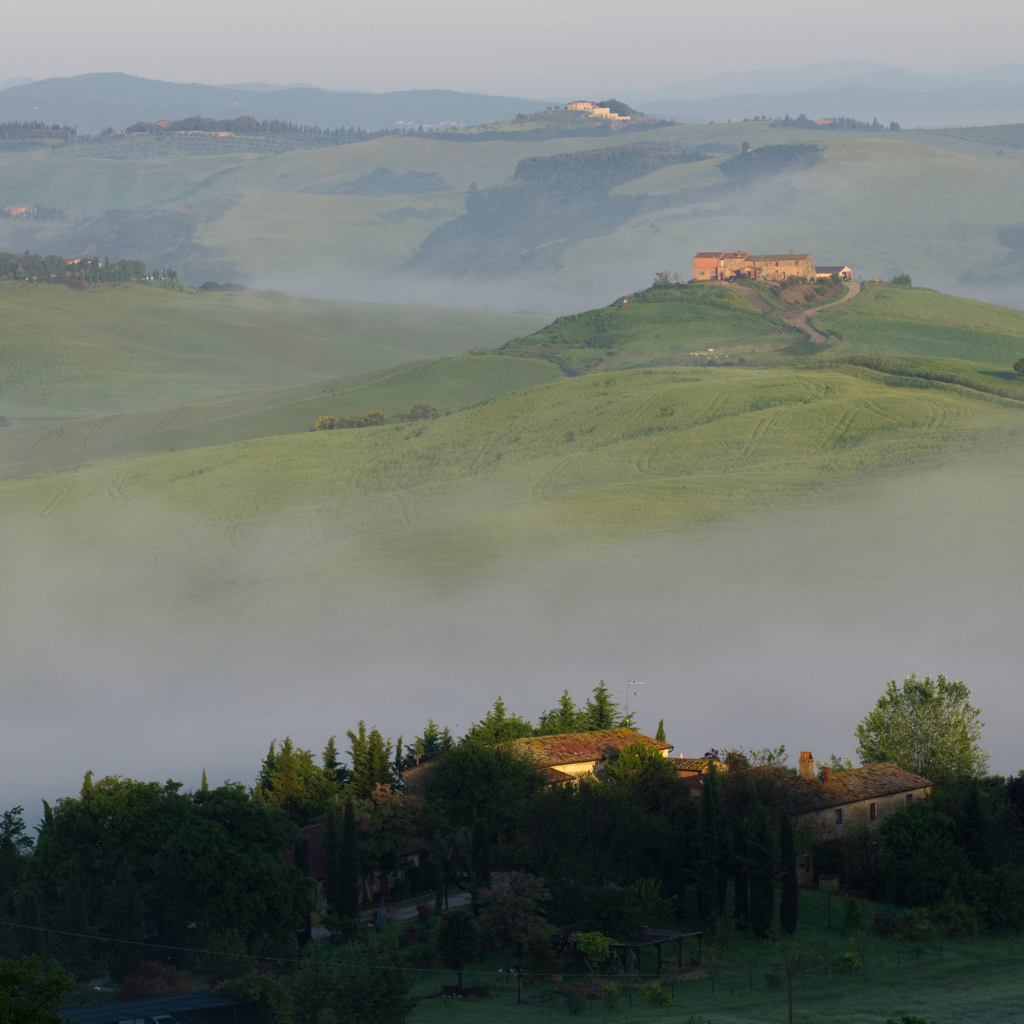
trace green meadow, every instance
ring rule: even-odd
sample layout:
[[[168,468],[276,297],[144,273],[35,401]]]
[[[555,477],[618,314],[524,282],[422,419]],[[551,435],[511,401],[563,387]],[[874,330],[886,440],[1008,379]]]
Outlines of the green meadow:
[[[608,1009],[598,997],[583,1004],[581,1016],[622,1024],[664,1021],[715,1024],[780,1024],[788,1019],[785,965],[792,965],[793,1020],[802,1024],[878,1024],[907,1015],[938,1021],[969,1021],[973,1024],[1010,1024],[1018,1019],[1024,988],[1017,966],[1024,947],[1019,937],[989,937],[964,940],[934,937],[914,944],[876,936],[871,927],[873,913],[884,908],[859,899],[864,923],[855,930],[844,926],[842,916],[847,899],[831,899],[831,918],[826,893],[801,891],[799,928],[795,936],[759,941],[742,932],[728,938],[713,970],[714,981],[703,971],[674,978],[667,963],[661,983],[672,1001],[670,1006],[656,1006],[642,1000],[642,986],[655,978],[654,951],[648,951],[640,966],[644,976],[631,979],[636,989],[622,992],[617,1008]],[[566,1001],[543,1002],[538,984],[524,986],[519,993],[498,973],[506,964],[500,953],[467,969],[466,985],[494,985],[494,993],[489,1000],[469,999],[446,1006],[440,999],[421,998],[410,1019],[415,1022],[492,1020],[499,1024],[569,1017]],[[454,974],[438,971],[423,975],[412,993],[423,997],[454,981]],[[621,975],[593,982],[584,968],[578,965],[562,976],[565,987],[575,981],[590,985],[593,990],[610,982],[626,987]],[[848,952],[861,967],[841,972],[824,964]],[[684,964],[697,947],[697,939],[684,942]],[[663,951],[665,962],[676,956],[674,944]]]
[[[187,293],[143,286],[100,286],[81,293],[62,287],[0,283],[0,413],[9,419],[119,414],[189,402],[248,389],[288,386],[374,370],[416,359],[454,354],[478,347],[494,347],[526,327],[540,326],[544,318],[424,307],[323,301],[270,293]]]

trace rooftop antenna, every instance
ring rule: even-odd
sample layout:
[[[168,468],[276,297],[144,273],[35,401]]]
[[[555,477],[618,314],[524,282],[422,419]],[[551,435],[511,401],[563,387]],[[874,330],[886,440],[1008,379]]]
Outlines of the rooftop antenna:
[[[635,688],[639,686],[646,685],[643,681],[627,681],[625,692],[625,715],[627,722],[629,719],[629,701],[631,694],[634,698],[640,694]]]

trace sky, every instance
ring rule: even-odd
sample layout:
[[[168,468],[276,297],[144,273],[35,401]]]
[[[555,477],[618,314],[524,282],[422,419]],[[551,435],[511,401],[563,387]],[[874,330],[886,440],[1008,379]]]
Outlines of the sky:
[[[863,0],[854,6],[809,4],[787,0],[738,7],[718,0],[347,0],[276,0],[177,0],[171,5],[119,0],[52,0],[45,4],[17,4],[5,10],[0,56],[0,80],[24,76],[38,79],[112,70],[169,81],[227,84],[259,81],[367,91],[439,88],[554,99],[570,94],[622,90],[655,90],[726,71],[796,67],[832,59],[872,61],[930,73],[971,72],[1018,61],[1024,26],[1024,3],[1015,0]]]

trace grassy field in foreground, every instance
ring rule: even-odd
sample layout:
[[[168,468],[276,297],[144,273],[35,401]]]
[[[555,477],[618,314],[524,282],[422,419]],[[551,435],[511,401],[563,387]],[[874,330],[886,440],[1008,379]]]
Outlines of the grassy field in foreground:
[[[1024,356],[1024,312],[1004,307],[949,295],[927,289],[868,284],[857,298],[813,316],[813,326],[843,342],[840,352],[864,352],[960,359],[1002,366],[1009,370],[1014,361]]]
[[[782,1024],[787,1018],[786,983],[772,966],[790,958],[799,962],[793,976],[793,1020],[802,1024],[879,1024],[907,1013],[943,1024],[1011,1024],[1019,1020],[1024,983],[1018,968],[1024,945],[1019,937],[960,940],[934,938],[914,946],[875,936],[869,928],[875,905],[862,903],[865,926],[850,932],[841,922],[843,900],[833,899],[830,929],[825,894],[803,890],[800,895],[800,922],[796,936],[761,942],[742,932],[728,942],[713,990],[709,977],[665,983],[673,998],[672,1007],[653,1007],[632,993],[632,1007],[624,994],[618,1008],[609,1012],[598,1000],[583,1010],[584,1016],[612,1022],[672,1021],[680,1024],[692,1016],[709,1024]],[[537,1002],[537,986],[522,989],[528,1003],[517,1005],[515,989],[497,989],[489,1000],[463,1000],[447,1006],[437,999],[421,999],[410,1019],[414,1022],[487,1020],[502,1024],[569,1016],[564,1002],[549,1007]],[[465,984],[496,984],[505,957],[498,955],[471,967]],[[827,972],[820,961],[848,951],[854,954],[864,968],[847,974]],[[455,984],[452,972],[439,972],[422,977],[414,992],[421,997],[437,990],[441,984]],[[655,974],[653,954],[642,963],[645,975]],[[565,981],[586,979],[586,972],[564,975]],[[772,987],[766,975],[777,978]]]
[[[289,527],[325,546],[318,560],[330,571],[332,542],[357,540],[378,574],[432,578],[476,571],[497,559],[517,559],[567,541],[628,537],[761,513],[858,474],[919,463],[980,432],[1019,429],[1023,411],[962,392],[887,387],[884,382],[838,371],[660,369],[576,377],[531,388],[429,421],[364,429],[287,435],[105,462],[65,472],[0,483],[0,509],[5,529],[18,529],[18,522],[57,531],[81,550],[123,543],[134,549],[172,544],[166,522],[206,524],[235,547],[260,526]]]
[[[438,308],[300,299],[277,293],[185,293],[141,286],[98,286],[81,293],[60,286],[0,284],[0,415],[13,418],[106,415],[161,407],[246,389],[304,384],[314,380],[373,370],[412,360],[496,346],[512,335],[542,325],[544,317]]]

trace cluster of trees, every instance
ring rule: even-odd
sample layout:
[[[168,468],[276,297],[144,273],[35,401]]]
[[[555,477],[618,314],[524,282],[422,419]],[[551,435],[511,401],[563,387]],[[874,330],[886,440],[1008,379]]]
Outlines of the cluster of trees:
[[[425,903],[421,952],[458,971],[487,949],[522,949],[528,971],[541,974],[557,970],[548,937],[551,926],[588,919],[584,952],[596,970],[613,940],[631,937],[646,924],[695,921],[709,938],[743,929],[760,938],[799,930],[796,856],[814,848],[814,835],[792,826],[794,779],[784,749],[713,751],[698,800],[662,754],[638,738],[592,776],[573,785],[547,786],[535,763],[509,743],[517,738],[633,726],[602,681],[581,705],[567,692],[535,722],[510,710],[501,698],[460,739],[431,720],[409,744],[361,723],[348,732],[344,762],[333,736],[318,758],[289,739],[272,743],[251,789],[231,783],[184,793],[180,785],[86,776],[80,793],[45,809],[34,841],[18,807],[0,817],[0,920],[20,927],[0,927],[0,956],[48,956],[80,980],[108,971],[128,993],[144,994],[161,958],[164,985],[191,949],[206,951],[193,968],[224,990],[261,998],[283,1024],[317,1024],[323,1013],[367,1004],[377,1016],[352,1008],[352,1020],[399,1021],[407,1011],[409,983],[398,948],[352,940],[362,906],[400,892],[431,892],[442,922],[432,931]],[[934,798],[893,813],[878,829],[852,830],[839,852],[816,851],[825,867],[852,873],[879,899],[929,910],[907,918],[920,930],[932,922],[958,934],[1019,928],[1024,915],[1024,773],[1013,780],[987,776],[987,754],[979,748],[979,715],[963,682],[912,676],[890,685],[856,730],[862,761],[890,760],[937,782]],[[334,938],[329,955],[308,942],[314,887],[307,871],[314,852],[325,867],[323,918]],[[417,795],[403,791],[403,771],[430,762]],[[445,911],[452,887],[472,893],[472,909]],[[257,972],[216,952],[257,954],[267,961]],[[412,844],[430,854],[422,866],[403,860]],[[852,760],[832,755],[827,767],[836,773],[852,769]],[[176,950],[147,950],[154,941]]]
[[[32,120],[32,121],[0,123],[0,138],[6,141],[19,141],[28,139],[47,138],[66,139],[74,137],[77,133],[76,129],[70,126],[57,124],[49,125],[42,121]]]
[[[862,122],[852,118],[840,117],[827,119],[827,123],[822,124],[808,118],[803,113],[794,119],[788,114],[781,118],[775,118],[770,123],[770,127],[777,128],[795,128],[815,130],[868,131],[880,131],[884,130],[899,131],[901,126],[895,121],[891,121],[888,129],[875,118],[872,123]]]
[[[806,143],[765,146],[755,149],[746,148],[740,153],[728,158],[719,167],[728,182],[734,184],[742,184],[759,178],[778,174],[784,171],[813,166],[821,160],[821,152],[818,146]]]
[[[325,129],[315,125],[302,125],[276,119],[258,120],[250,115],[231,119],[215,119],[195,116],[168,123],[164,125],[140,121],[125,129],[125,135],[172,135],[185,132],[226,133],[242,137],[301,137],[303,142],[324,145],[339,145],[366,141],[394,134],[403,134],[402,130],[383,129],[375,131],[353,128]],[[113,134],[113,129],[107,129],[107,133]]]
[[[146,265],[140,260],[122,260],[114,262],[93,257],[87,257],[72,263],[57,255],[40,256],[27,251],[21,254],[0,251],[0,280],[30,281],[56,284],[121,283],[139,280],[146,277]]]
[[[358,414],[353,417],[333,417],[325,415],[318,417],[314,424],[313,429],[317,431],[328,430],[358,428],[383,425],[387,420],[380,409],[362,414]]]

